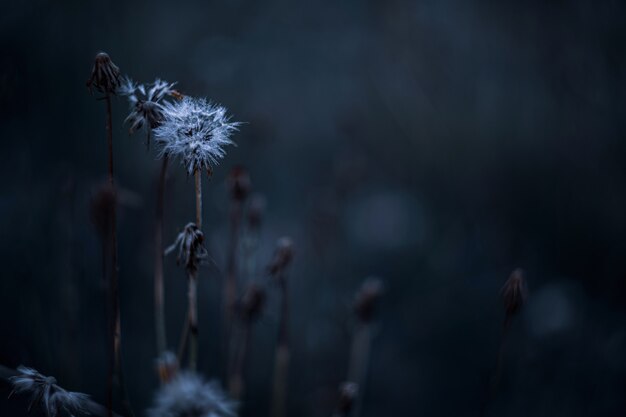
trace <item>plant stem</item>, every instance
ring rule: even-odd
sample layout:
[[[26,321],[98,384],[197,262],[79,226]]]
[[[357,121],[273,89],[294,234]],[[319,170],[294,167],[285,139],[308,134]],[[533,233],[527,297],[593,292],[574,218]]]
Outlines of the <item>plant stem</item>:
[[[202,227],[202,199],[201,176],[201,171],[197,169],[194,173],[195,181],[195,186],[196,208],[196,225],[201,231]]]
[[[116,376],[123,404],[125,405],[127,414],[131,416],[133,415],[124,385],[124,381],[121,363],[121,327],[119,286],[118,277],[117,243],[116,222],[116,203],[111,212],[111,242],[110,291],[112,311],[112,327],[111,331],[113,355],[110,370],[108,395],[109,415],[112,415],[113,391],[112,386]],[[117,194],[114,180],[112,122],[111,97],[107,91],[105,98],[107,119],[106,117],[106,128],[108,147],[108,173],[109,181],[113,195],[113,200],[116,202]]]
[[[241,221],[241,216],[242,210],[240,201],[233,199],[231,207],[230,219],[231,227],[230,245],[229,247],[227,265],[227,275],[223,290],[223,347],[225,354],[227,365],[231,356],[237,353],[230,351],[237,346],[232,343],[231,339],[233,330],[233,319],[235,312],[235,306],[237,294],[237,251],[239,243],[239,232]]]
[[[155,319],[156,342],[157,352],[159,355],[165,351],[167,346],[164,306],[164,284],[163,261],[164,254],[163,249],[163,223],[164,203],[165,185],[168,162],[168,155],[164,154],[159,179],[157,191],[155,238],[155,268],[154,275]]]
[[[233,342],[234,346],[234,349],[232,361],[232,371],[229,376],[229,391],[232,398],[236,401],[240,400],[244,394],[245,386],[243,375],[249,349],[252,328],[252,324],[250,320],[246,320],[245,322],[241,323],[241,327],[237,335],[237,340]]]
[[[287,292],[287,286],[286,279],[281,271],[278,280],[282,295],[280,324],[275,359],[272,411],[271,415],[274,417],[284,417],[286,408],[288,368],[290,353],[288,343],[288,316],[289,310]]]
[[[505,348],[505,343],[507,339],[508,331],[510,327],[511,319],[510,315],[506,315],[502,328],[502,334],[501,332],[500,342],[496,359],[496,364],[495,369],[489,383],[488,389],[482,404],[480,414],[482,416],[486,416],[489,404],[495,398],[499,384],[502,369],[502,365]]]
[[[367,371],[370,359],[370,351],[372,335],[372,325],[368,322],[360,322],[354,335],[351,349],[350,366],[348,373],[348,381],[358,384],[359,390],[352,414],[353,417],[358,417],[362,404],[363,395],[365,391],[365,387],[367,379]]]
[[[189,283],[188,293],[189,315],[189,366],[190,370],[195,371],[197,367],[197,352],[198,348],[197,343],[198,334],[197,319],[197,273],[193,273],[189,274],[188,285]]]

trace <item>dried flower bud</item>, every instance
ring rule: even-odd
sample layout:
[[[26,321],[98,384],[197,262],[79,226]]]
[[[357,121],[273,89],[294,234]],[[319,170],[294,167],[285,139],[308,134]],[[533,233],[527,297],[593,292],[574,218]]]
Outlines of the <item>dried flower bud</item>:
[[[256,230],[260,228],[262,220],[263,215],[265,211],[266,205],[266,200],[264,196],[260,194],[256,194],[251,196],[248,208],[248,224],[251,229]]]
[[[174,251],[178,246],[177,264],[180,264],[183,260],[183,265],[189,274],[195,274],[197,271],[200,265],[208,256],[207,249],[203,246],[204,236],[201,230],[197,227],[195,223],[188,223],[183,230],[177,237],[174,243],[165,250],[165,256]]]
[[[358,394],[358,384],[351,382],[345,382],[340,385],[339,390],[339,400],[337,409],[339,416],[348,416],[352,410],[356,399]]]
[[[354,305],[354,311],[357,317],[363,322],[369,322],[372,320],[377,302],[381,298],[384,288],[381,280],[377,278],[367,278],[362,285],[356,295]]]
[[[268,267],[269,274],[275,277],[278,277],[290,263],[293,257],[294,252],[292,240],[288,237],[282,237],[277,241],[277,245],[274,256],[272,261]]]
[[[165,384],[169,382],[178,374],[179,366],[178,360],[175,354],[169,351],[164,351],[159,357],[156,362],[158,375],[161,383]]]
[[[116,195],[114,187],[108,184],[105,184],[100,187],[92,198],[90,206],[90,214],[91,220],[100,238],[105,239],[111,233],[112,229],[114,212],[116,207]]]
[[[242,167],[236,167],[232,169],[228,178],[228,185],[231,196],[233,200],[241,202],[245,200],[249,194],[251,189],[251,183],[250,178],[246,170]]]
[[[264,289],[253,283],[248,286],[248,287],[244,294],[240,304],[240,312],[242,320],[247,321],[253,321],[259,317],[265,304],[266,296]]]
[[[101,52],[96,55],[93,69],[90,77],[87,82],[87,86],[91,92],[93,88],[102,93],[109,94],[115,94],[120,84],[120,73],[119,69],[112,61],[108,54]]]
[[[513,271],[503,287],[501,293],[505,308],[505,313],[507,317],[513,316],[519,312],[523,305],[527,296],[527,291],[523,269],[518,268]]]

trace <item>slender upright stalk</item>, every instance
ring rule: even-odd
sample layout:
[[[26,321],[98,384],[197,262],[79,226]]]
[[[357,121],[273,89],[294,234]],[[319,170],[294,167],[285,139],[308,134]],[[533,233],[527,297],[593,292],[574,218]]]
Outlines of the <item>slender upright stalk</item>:
[[[507,337],[511,321],[511,317],[507,315],[503,323],[499,346],[496,361],[495,368],[490,379],[489,385],[481,406],[480,416],[486,417],[490,402],[496,397],[502,371],[502,365]]]
[[[239,232],[241,221],[241,214],[242,212],[241,201],[237,200],[232,200],[230,217],[231,229],[230,244],[228,253],[227,268],[227,275],[223,290],[223,346],[227,364],[230,363],[231,357],[237,353],[232,351],[237,345],[231,341],[233,329],[233,319],[235,312],[237,292],[237,250],[239,243]]]
[[[201,176],[201,170],[196,169],[194,173],[195,181],[195,186],[196,208],[196,225],[201,231],[202,227],[202,199]]]
[[[109,414],[112,415],[113,392],[113,384],[116,378],[120,392],[122,402],[126,409],[128,415],[133,416],[125,387],[121,362],[121,330],[120,303],[118,273],[116,221],[116,205],[111,209],[111,220],[110,243],[111,247],[110,282],[111,312],[112,316],[111,323],[112,353],[112,360],[110,366],[108,384],[108,398]],[[116,201],[116,191],[114,179],[113,150],[111,96],[108,91],[105,96],[107,118],[106,119],[106,128],[108,148],[108,177],[113,195],[113,200]]]
[[[286,279],[281,271],[281,275],[278,279],[282,297],[281,302],[281,314],[277,346],[276,350],[274,376],[272,410],[271,416],[275,417],[285,417],[287,392],[288,374],[288,367],[290,354],[288,342],[288,318],[289,310]]]
[[[155,323],[157,354],[158,356],[165,351],[167,346],[164,306],[164,284],[163,261],[164,254],[163,247],[163,221],[164,203],[165,183],[168,164],[168,155],[164,154],[159,179],[157,193],[155,236],[155,252],[154,291]]]
[[[190,273],[188,279],[188,284],[189,324],[189,334],[190,338],[189,343],[189,366],[190,370],[195,371],[197,367],[198,337],[197,314],[197,273]]]
[[[247,321],[241,324],[241,327],[237,333],[237,340],[233,340],[232,365],[232,369],[229,373],[229,391],[233,400],[238,401],[241,399],[244,393],[244,386],[245,388],[243,373],[248,354],[250,342],[252,327],[251,321]]]
[[[188,300],[189,314],[188,312],[189,321],[188,325],[189,331],[189,367],[193,372],[197,366],[198,344],[197,301],[197,278],[198,274],[197,270],[189,273],[188,278]],[[202,199],[201,176],[201,170],[197,169],[194,173],[195,181],[196,213],[196,225],[200,230],[202,226]]]
[[[358,327],[353,337],[348,375],[348,380],[357,384],[362,394],[364,390],[366,385],[368,369],[370,360],[370,351],[372,335],[372,324],[369,322],[358,323]],[[363,395],[357,395],[352,412],[352,416],[357,417],[360,413]]]

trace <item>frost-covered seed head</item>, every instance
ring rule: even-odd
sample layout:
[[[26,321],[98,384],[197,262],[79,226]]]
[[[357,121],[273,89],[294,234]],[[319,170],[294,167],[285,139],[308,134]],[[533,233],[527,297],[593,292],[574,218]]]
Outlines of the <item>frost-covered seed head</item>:
[[[10,381],[13,385],[13,392],[18,393],[30,393],[32,398],[29,408],[29,411],[35,403],[40,403],[48,417],[54,417],[65,415],[72,416],[79,413],[84,413],[87,404],[90,400],[86,394],[75,392],[70,392],[57,385],[57,380],[53,377],[48,377],[43,375],[31,368],[20,366],[17,369],[19,374],[10,378]]]
[[[163,80],[157,79],[146,87],[144,84],[136,84],[129,78],[125,78],[118,89],[118,95],[127,96],[130,106],[130,112],[125,122],[130,124],[129,131],[131,134],[144,127],[149,131],[160,125],[164,118],[163,100],[169,96],[173,96],[179,93],[173,88],[176,83],[169,83]]]
[[[208,253],[205,247],[203,246],[204,236],[202,232],[195,223],[188,223],[183,230],[177,237],[174,243],[164,251],[166,255],[178,248],[177,264],[184,262],[184,267],[188,273],[195,274],[203,261],[208,258]]]
[[[236,404],[228,399],[217,383],[207,383],[197,374],[190,372],[184,372],[175,377],[172,381],[160,388],[155,396],[154,405],[148,412],[148,417],[236,417]]]
[[[120,73],[119,69],[112,61],[108,54],[101,52],[96,55],[91,75],[87,82],[87,86],[91,92],[93,88],[102,93],[109,94],[115,94],[120,84]]]
[[[210,103],[203,99],[184,97],[182,100],[163,104],[165,117],[161,125],[154,129],[154,136],[161,149],[161,155],[168,154],[180,157],[189,175],[199,171],[205,170],[210,171],[225,155],[224,147],[235,143],[230,138],[233,132],[237,130],[240,123],[236,122],[231,122],[224,107]]]

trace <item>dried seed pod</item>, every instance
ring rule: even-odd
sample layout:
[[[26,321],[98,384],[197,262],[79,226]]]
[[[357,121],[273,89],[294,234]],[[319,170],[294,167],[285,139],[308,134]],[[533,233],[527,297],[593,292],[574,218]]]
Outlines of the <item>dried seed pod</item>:
[[[357,317],[363,322],[370,322],[373,317],[376,305],[382,295],[384,288],[381,279],[370,277],[365,280],[356,295],[354,305],[354,311]]]
[[[119,69],[112,61],[108,54],[101,52],[96,55],[94,64],[91,75],[87,82],[87,86],[91,92],[93,88],[102,93],[109,94],[115,94],[120,84],[120,73]]]
[[[197,227],[195,223],[188,223],[183,230],[177,237],[174,243],[165,250],[166,255],[178,248],[177,264],[180,264],[183,260],[183,267],[191,274],[195,274],[197,271],[201,263],[208,257],[208,253],[205,247],[203,246],[204,236],[201,230]]]
[[[278,277],[290,263],[293,257],[294,253],[293,244],[292,240],[288,237],[281,237],[277,242],[275,253],[272,261],[268,267],[268,271],[270,275],[274,277]]]
[[[527,297],[527,289],[523,271],[520,267],[513,271],[501,290],[501,294],[504,304],[506,317],[510,317],[518,313],[521,309]]]
[[[263,216],[266,206],[266,200],[264,196],[260,194],[255,194],[251,196],[249,204],[247,214],[248,222],[248,226],[253,230],[257,230],[260,228]]]
[[[247,321],[253,321],[259,317],[265,304],[266,296],[265,291],[259,286],[253,283],[248,286],[248,287],[240,303],[240,312],[242,320]]]
[[[246,170],[242,167],[234,167],[231,171],[228,178],[228,185],[231,196],[232,199],[239,202],[243,202],[247,197],[251,190],[251,183],[250,178]]]

